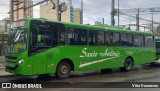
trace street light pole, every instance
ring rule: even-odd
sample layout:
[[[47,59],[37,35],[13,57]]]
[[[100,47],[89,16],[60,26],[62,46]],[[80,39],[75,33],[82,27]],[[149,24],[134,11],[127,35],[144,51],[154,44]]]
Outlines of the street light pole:
[[[138,14],[136,14],[136,21],[137,31],[139,31],[139,8],[136,10],[138,10]]]
[[[119,11],[119,0],[118,1],[118,27],[119,25],[120,20]]]
[[[115,0],[112,0],[111,11],[111,25],[114,26],[115,20],[114,19],[115,7]]]
[[[57,4],[57,11],[56,9],[57,13],[56,11],[57,17],[57,21],[61,21],[61,15],[59,9],[59,0],[57,0],[56,6]]]
[[[154,21],[153,16],[153,9],[151,9],[152,21],[152,32],[154,32],[153,25],[153,19]]]
[[[11,22],[15,21],[14,20],[14,16],[13,7],[13,0],[11,0]]]
[[[104,25],[104,18],[102,18],[102,22]]]
[[[81,0],[81,24],[83,24],[83,0]]]

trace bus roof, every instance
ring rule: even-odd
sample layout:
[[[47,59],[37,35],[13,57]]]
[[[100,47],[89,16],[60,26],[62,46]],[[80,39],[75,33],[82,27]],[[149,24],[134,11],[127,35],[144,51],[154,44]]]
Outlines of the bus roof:
[[[125,33],[139,34],[146,35],[154,35],[154,33],[148,32],[144,32],[132,30],[130,30],[126,28],[114,26],[100,25],[89,25],[77,24],[64,22],[54,21],[43,18],[24,18],[27,20],[36,20],[45,21],[59,23],[64,24],[64,26],[70,27],[74,26],[76,28],[93,29],[96,30],[100,30],[100,29],[104,31],[121,32],[120,33],[122,32]]]

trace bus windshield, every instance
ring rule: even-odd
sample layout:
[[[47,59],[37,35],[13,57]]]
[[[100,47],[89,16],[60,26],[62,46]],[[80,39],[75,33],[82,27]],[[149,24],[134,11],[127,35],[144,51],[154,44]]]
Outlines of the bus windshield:
[[[9,44],[10,48],[9,49],[9,53],[18,53],[22,52],[26,50],[27,38],[27,33],[26,29],[16,28],[12,28],[10,31],[10,36],[9,40],[10,40]]]

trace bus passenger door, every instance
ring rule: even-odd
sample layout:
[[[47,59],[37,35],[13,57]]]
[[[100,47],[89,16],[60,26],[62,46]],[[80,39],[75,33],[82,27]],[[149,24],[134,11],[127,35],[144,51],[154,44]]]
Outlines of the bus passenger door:
[[[56,31],[55,33],[56,28],[53,26],[56,26],[52,23],[50,22],[38,21],[35,20],[31,21],[31,23],[30,37],[29,54],[29,60],[31,65],[32,63],[33,67],[33,74],[46,74],[47,72],[47,68],[49,63],[47,63],[52,61],[51,59],[52,55],[51,57],[51,52],[50,50],[54,47],[58,45],[57,38],[57,37],[56,33],[58,34]]]
[[[47,37],[49,38],[51,36],[47,35],[47,33],[42,32],[38,33],[41,35],[41,41],[37,42],[38,40],[38,36],[35,32],[34,34],[35,31],[32,31],[31,34],[29,53],[29,64],[31,64],[33,68],[33,74],[45,74],[46,72],[46,59],[47,61],[46,50],[50,47],[47,47],[47,45],[51,45],[52,44],[48,44],[47,41],[48,40]]]
[[[54,69],[55,71],[54,67],[55,61],[54,57],[54,53],[56,49],[51,49],[57,47],[58,45],[58,31],[56,27],[55,26],[52,32],[52,38],[50,38],[51,44],[52,42],[52,48],[51,46],[50,50],[47,51],[47,56],[46,54],[47,58],[46,62],[47,66],[47,73],[53,73]]]

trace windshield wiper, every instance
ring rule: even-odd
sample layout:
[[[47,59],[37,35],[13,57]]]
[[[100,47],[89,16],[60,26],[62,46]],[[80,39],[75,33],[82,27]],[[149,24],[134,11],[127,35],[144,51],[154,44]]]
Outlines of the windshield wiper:
[[[16,32],[14,36],[13,42],[17,42],[19,39],[21,30],[22,29],[18,28],[15,30]],[[19,31],[18,32],[18,30],[19,30]]]

